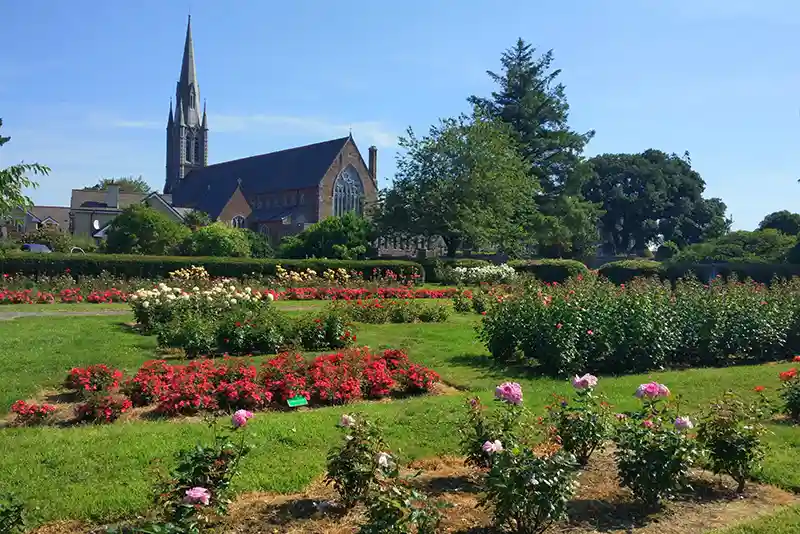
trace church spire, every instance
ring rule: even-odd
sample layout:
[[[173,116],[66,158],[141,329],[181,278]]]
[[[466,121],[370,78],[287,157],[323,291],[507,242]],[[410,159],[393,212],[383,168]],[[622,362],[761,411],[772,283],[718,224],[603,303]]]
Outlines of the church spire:
[[[168,127],[172,126],[174,121],[173,118],[173,105],[172,98],[170,98],[170,102],[168,120]]]
[[[206,105],[206,101],[204,100],[203,114],[202,121],[202,127],[204,130],[208,130],[207,118]]]
[[[188,16],[180,74],[176,89],[174,114],[171,108],[168,121],[166,178],[164,192],[173,193],[179,188],[182,181],[189,172],[207,166],[208,132],[205,105],[201,117],[200,108],[200,90],[196,71],[191,21],[191,16]]]
[[[189,15],[188,20],[185,40],[180,79],[179,84],[186,87],[193,85],[197,88],[198,86],[196,74],[194,55],[193,42],[191,28],[191,15]]]

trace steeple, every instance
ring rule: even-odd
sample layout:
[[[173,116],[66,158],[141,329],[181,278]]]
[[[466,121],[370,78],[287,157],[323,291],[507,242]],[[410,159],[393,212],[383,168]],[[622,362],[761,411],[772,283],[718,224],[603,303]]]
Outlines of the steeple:
[[[194,169],[207,166],[208,132],[205,102],[202,117],[199,112],[200,92],[196,71],[191,23],[191,16],[188,17],[180,74],[177,84],[174,115],[171,102],[167,128],[167,155],[165,193],[173,193],[180,185],[185,176]]]
[[[173,105],[171,97],[170,100],[170,104],[168,118],[168,128],[172,126],[174,122],[173,117]]]

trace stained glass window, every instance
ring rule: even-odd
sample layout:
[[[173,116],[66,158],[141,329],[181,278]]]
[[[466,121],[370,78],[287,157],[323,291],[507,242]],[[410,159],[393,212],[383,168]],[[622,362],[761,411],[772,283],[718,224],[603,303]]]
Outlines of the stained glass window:
[[[333,216],[341,216],[348,212],[353,211],[361,216],[363,209],[363,200],[364,192],[362,182],[357,172],[352,166],[347,166],[337,178],[334,184],[333,203]]]

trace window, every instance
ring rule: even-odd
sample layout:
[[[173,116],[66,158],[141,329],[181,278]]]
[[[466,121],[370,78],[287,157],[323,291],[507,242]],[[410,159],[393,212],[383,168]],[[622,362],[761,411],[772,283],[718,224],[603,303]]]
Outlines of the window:
[[[190,110],[195,108],[195,98],[196,94],[195,92],[194,85],[190,87],[189,96],[189,100],[188,102]]]
[[[191,152],[191,144],[192,140],[188,135],[185,140],[185,160],[188,161],[192,161]]]
[[[200,163],[200,153],[199,138],[195,136],[194,140],[193,161],[196,163]]]
[[[348,212],[353,211],[360,215],[362,214],[363,200],[363,196],[364,192],[361,180],[357,172],[352,166],[348,166],[337,178],[334,184],[333,201],[333,216],[341,216]]]
[[[246,222],[245,217],[241,215],[236,215],[231,221],[231,225],[236,228],[245,228],[246,224]]]
[[[299,203],[300,205],[304,205],[305,203],[305,195],[304,193],[300,193],[299,198]]]

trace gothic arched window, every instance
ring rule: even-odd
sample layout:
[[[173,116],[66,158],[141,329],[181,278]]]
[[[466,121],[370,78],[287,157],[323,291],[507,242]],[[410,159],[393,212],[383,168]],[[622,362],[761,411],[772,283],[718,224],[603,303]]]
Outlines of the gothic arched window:
[[[185,160],[190,162],[193,161],[192,154],[191,156],[192,141],[191,137],[187,135],[186,139],[185,140]]]
[[[188,104],[190,109],[194,109],[195,107],[195,98],[196,94],[195,91],[194,86],[190,86],[189,96],[189,100]]]
[[[246,221],[245,217],[241,215],[236,215],[231,221],[231,225],[236,228],[245,228]]]
[[[363,209],[363,201],[364,191],[362,182],[357,172],[352,166],[348,166],[337,178],[334,184],[333,201],[333,216],[341,216],[348,212],[352,211],[361,216]]]
[[[200,146],[199,141],[200,141],[198,137],[195,137],[194,140],[193,153],[193,157],[192,161],[196,163],[200,163]]]

